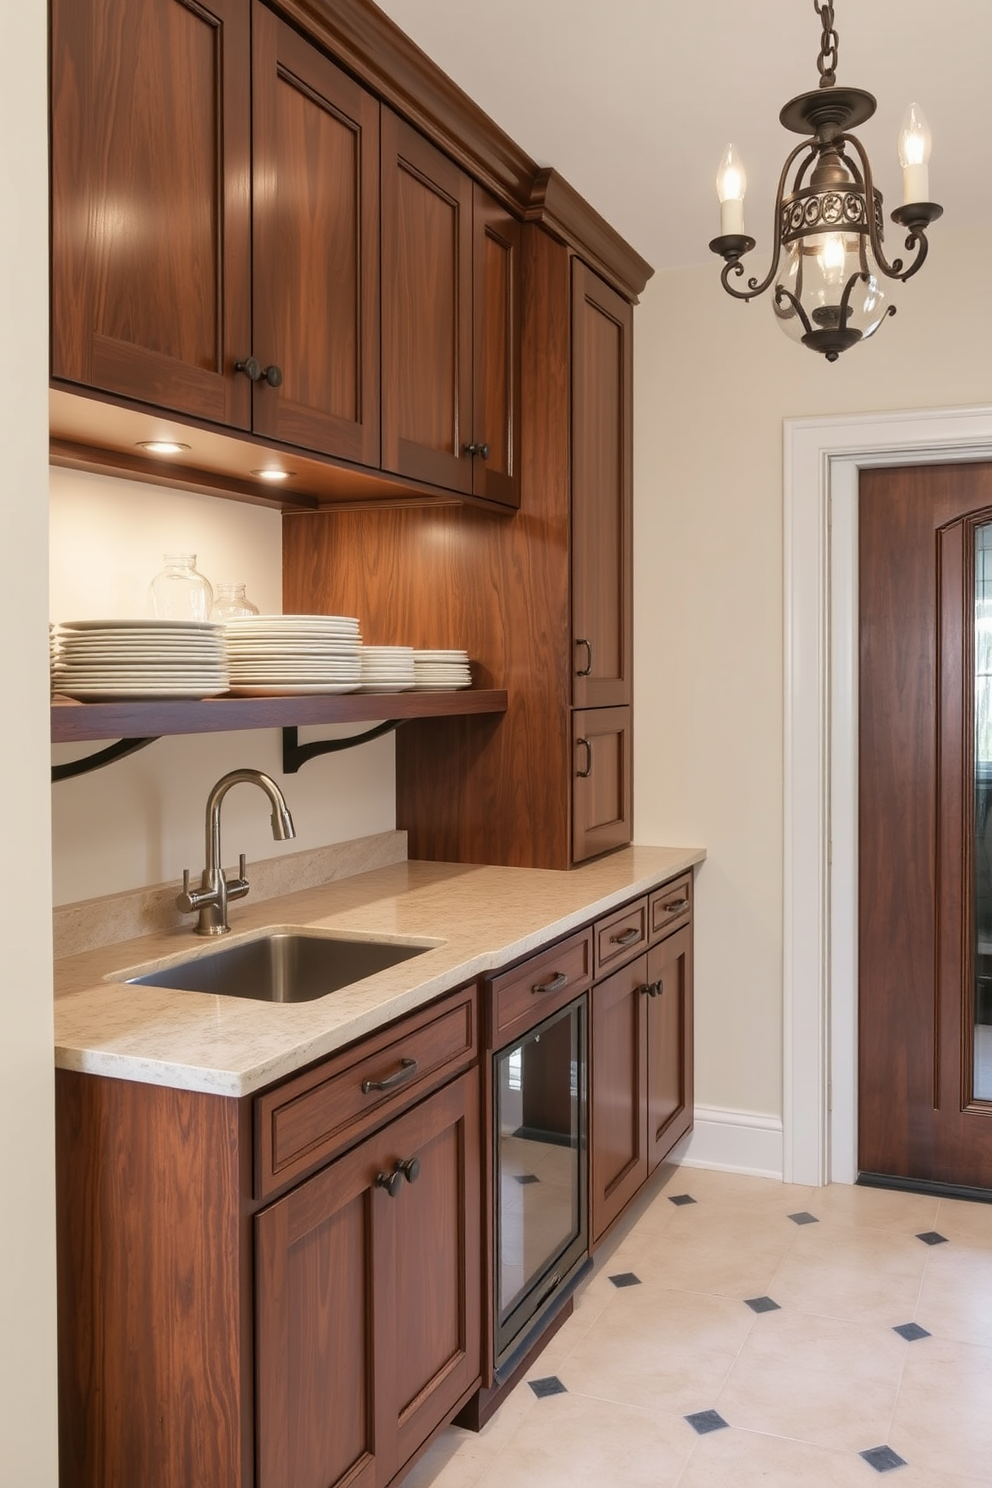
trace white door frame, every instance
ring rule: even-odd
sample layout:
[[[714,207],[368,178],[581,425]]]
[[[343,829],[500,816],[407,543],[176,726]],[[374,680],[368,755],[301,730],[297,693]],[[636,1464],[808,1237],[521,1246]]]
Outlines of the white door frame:
[[[992,406],[784,421],[785,698],[783,1011],[784,1033],[784,1179],[796,1183],[853,1182],[857,1175],[857,824],[858,472],[866,466],[992,459]]]

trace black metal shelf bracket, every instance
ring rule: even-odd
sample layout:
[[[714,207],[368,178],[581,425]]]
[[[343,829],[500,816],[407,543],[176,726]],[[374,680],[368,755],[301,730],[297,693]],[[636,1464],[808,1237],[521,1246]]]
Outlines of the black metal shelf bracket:
[[[53,784],[97,770],[134,753],[157,741],[159,736],[137,738],[124,738],[92,754],[79,759],[51,767],[51,778]]]
[[[298,727],[283,727],[283,774],[296,774],[306,762],[322,755],[341,751],[370,742],[399,728],[407,719],[396,719],[386,721],[359,734],[337,739],[318,741],[302,745],[298,742]]]

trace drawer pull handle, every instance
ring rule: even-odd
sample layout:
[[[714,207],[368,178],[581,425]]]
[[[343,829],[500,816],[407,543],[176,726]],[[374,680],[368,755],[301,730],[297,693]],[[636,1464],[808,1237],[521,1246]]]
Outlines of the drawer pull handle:
[[[362,1094],[367,1095],[374,1092],[389,1091],[413,1077],[416,1073],[418,1068],[417,1060],[412,1058],[404,1058],[401,1062],[401,1068],[385,1079],[376,1081],[370,1080],[364,1080],[361,1086]]]
[[[586,752],[586,768],[582,770],[577,770],[577,777],[583,779],[589,778],[592,772],[593,762],[593,754],[591,742],[586,737],[581,737],[576,741],[577,747],[581,746],[585,748]]]
[[[631,927],[622,933],[611,935],[610,939],[612,943],[620,947],[625,947],[630,945],[639,939],[641,933],[639,929],[635,927]]]
[[[534,984],[532,987],[532,993],[538,995],[556,992],[560,990],[568,984],[569,978],[567,974],[563,973],[556,973],[551,980],[545,983]]]
[[[682,898],[662,905],[664,912],[669,913],[680,913],[689,908],[689,900],[687,896]]]
[[[585,668],[576,670],[576,676],[585,677],[591,675],[593,666],[593,650],[591,641],[584,638],[578,638],[575,642],[576,647],[580,646],[586,648],[587,655]]]

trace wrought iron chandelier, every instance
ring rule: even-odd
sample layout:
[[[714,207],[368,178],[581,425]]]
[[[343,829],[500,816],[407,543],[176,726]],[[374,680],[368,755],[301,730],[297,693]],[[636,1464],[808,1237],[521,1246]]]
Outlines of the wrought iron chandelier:
[[[765,279],[748,278],[746,290],[730,282],[745,273],[742,257],[755,247],[755,240],[744,233],[743,202],[747,178],[734,146],[729,144],[720,164],[716,183],[721,209],[721,233],[708,246],[725,260],[720,282],[731,296],[747,301],[774,285],[773,306],[778,323],[791,338],[835,361],[840,353],[872,335],[896,307],[886,299],[882,278],[905,281],[918,271],[928,254],[927,227],[942,214],[942,207],[927,200],[930,133],[921,109],[914,103],[907,108],[899,138],[899,155],[903,170],[904,204],[890,215],[906,231],[905,250],[914,255],[906,267],[900,258],[888,263],[883,248],[882,195],[874,184],[868,155],[851,130],[874,115],[877,99],[863,90],[836,86],[838,47],[833,0],[812,0],[823,27],[818,61],[819,88],[791,99],[780,112],[781,124],[806,137],[789,155],[781,172],[775,206],[775,251]],[[791,188],[787,190],[788,175],[798,160]]]

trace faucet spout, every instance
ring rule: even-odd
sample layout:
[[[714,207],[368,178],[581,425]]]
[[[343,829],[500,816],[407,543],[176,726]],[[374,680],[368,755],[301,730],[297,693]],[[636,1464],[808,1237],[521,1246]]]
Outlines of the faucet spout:
[[[216,783],[209,794],[206,807],[205,834],[205,864],[199,890],[190,890],[188,869],[184,875],[183,891],[176,901],[182,912],[199,912],[196,934],[219,935],[228,932],[228,901],[245,896],[250,890],[245,873],[245,858],[242,854],[239,876],[229,881],[224,874],[221,844],[221,806],[229,790],[238,783],[254,784],[265,793],[272,807],[271,823],[273,838],[279,841],[294,838],[296,834],[291,812],[280,788],[270,776],[258,770],[247,768],[229,772]]]

